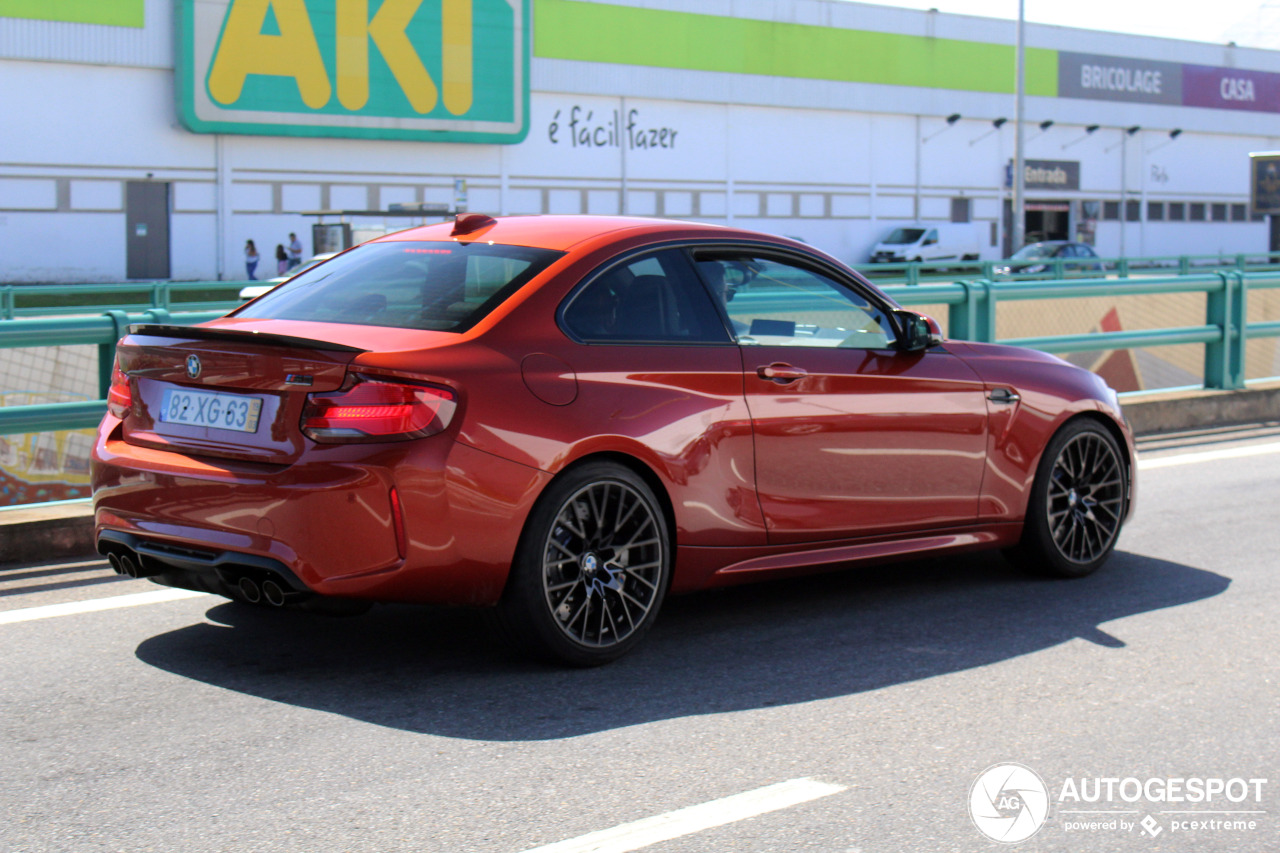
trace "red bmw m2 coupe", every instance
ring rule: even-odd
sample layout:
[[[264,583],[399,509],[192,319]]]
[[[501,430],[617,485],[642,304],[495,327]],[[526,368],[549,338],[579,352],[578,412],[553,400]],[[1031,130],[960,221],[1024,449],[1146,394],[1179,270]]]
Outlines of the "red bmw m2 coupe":
[[[785,238],[699,223],[593,216],[501,217],[472,213],[357,245],[216,320],[196,326],[138,325],[119,344],[109,404],[92,456],[97,545],[119,572],[263,606],[340,610],[381,602],[436,602],[492,607],[514,643],[543,657],[578,665],[602,664],[632,649],[652,626],[667,594],[864,562],[975,549],[1000,549],[1028,570],[1059,576],[1085,576],[1105,562],[1133,505],[1134,446],[1114,393],[1098,376],[1033,350],[942,339],[936,322],[900,307],[859,275],[814,248]]]

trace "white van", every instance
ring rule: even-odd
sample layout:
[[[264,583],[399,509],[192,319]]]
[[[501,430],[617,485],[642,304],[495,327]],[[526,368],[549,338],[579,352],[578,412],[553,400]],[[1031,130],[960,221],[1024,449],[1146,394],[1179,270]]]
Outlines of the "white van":
[[[975,261],[979,259],[981,250],[970,223],[957,224],[912,224],[895,228],[871,250],[869,262],[876,263],[950,261]]]

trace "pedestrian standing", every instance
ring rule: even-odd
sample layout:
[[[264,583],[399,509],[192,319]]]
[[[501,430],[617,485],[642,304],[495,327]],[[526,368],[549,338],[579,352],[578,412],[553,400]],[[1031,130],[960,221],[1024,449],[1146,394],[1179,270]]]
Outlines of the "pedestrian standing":
[[[284,276],[289,267],[288,260],[288,255],[282,243],[278,244],[276,249],[277,271],[277,276]]]
[[[256,280],[255,273],[260,257],[256,248],[253,240],[247,240],[245,248],[245,261],[248,280]]]
[[[296,234],[292,232],[289,235],[290,241],[288,245],[288,269],[292,269],[300,265],[302,258],[303,247]]]

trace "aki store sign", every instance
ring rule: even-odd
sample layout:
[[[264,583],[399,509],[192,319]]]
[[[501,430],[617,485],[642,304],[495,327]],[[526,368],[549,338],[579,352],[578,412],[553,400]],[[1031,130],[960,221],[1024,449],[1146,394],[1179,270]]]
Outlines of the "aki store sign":
[[[407,139],[429,141],[514,143],[522,140],[528,131],[530,0],[179,0],[178,100],[183,125],[196,132]]]

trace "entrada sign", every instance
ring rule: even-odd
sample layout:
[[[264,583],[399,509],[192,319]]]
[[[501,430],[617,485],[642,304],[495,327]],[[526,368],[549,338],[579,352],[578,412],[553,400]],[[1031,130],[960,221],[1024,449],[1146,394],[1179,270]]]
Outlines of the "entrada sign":
[[[1075,191],[1080,189],[1080,163],[1076,161],[1034,160],[1024,160],[1024,188],[1030,190],[1066,190]],[[1005,187],[1012,186],[1013,164],[1011,160],[1006,166],[1005,175]]]
[[[180,21],[179,106],[184,125],[197,132],[390,138],[461,142],[519,142],[528,131],[529,0],[178,0]]]

